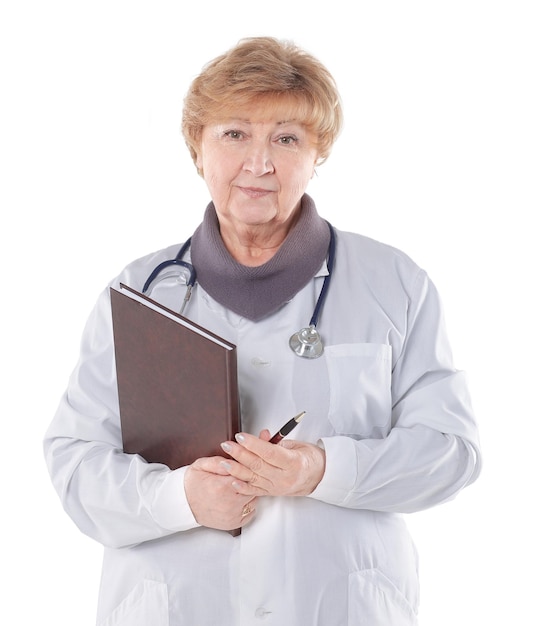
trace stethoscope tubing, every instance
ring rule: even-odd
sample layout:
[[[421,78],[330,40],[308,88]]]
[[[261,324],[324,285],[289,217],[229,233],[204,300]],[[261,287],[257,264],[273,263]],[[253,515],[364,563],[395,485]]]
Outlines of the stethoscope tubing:
[[[165,269],[173,265],[177,265],[183,267],[189,271],[189,277],[187,283],[187,287],[192,288],[195,284],[197,277],[195,269],[193,265],[187,262],[182,260],[182,258],[188,249],[191,243],[191,238],[189,238],[182,246],[175,258],[164,261],[155,267],[147,279],[143,287],[142,292],[144,294],[148,291],[149,287],[159,274]]]
[[[316,328],[320,315],[321,310],[324,304],[328,292],[334,264],[336,251],[336,242],[334,230],[330,223],[326,221],[330,231],[330,239],[327,264],[328,269],[328,273],[326,276],[314,310],[309,325]]]
[[[327,296],[334,267],[336,248],[336,239],[334,229],[330,223],[326,221],[329,227],[330,235],[327,264],[328,272],[325,278],[311,318],[309,323],[309,327],[301,330],[292,336],[291,341],[303,344],[296,349],[290,342],[293,351],[300,356],[306,356],[313,359],[323,352],[323,344],[319,334],[316,330],[320,315]],[[183,267],[190,273],[186,284],[187,291],[181,309],[182,314],[191,296],[192,291],[197,279],[196,270],[192,264],[181,259],[192,243],[190,237],[181,247],[175,258],[164,261],[155,267],[147,279],[143,287],[142,293],[146,293],[153,282],[165,268],[175,265]],[[310,336],[310,343],[315,345],[309,346],[301,337],[304,331]]]

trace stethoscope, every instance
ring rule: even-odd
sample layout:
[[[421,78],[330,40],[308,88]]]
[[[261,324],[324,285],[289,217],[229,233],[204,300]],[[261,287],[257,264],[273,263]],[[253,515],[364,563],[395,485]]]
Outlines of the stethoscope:
[[[301,357],[312,359],[320,357],[323,353],[324,349],[323,341],[316,327],[328,292],[334,264],[336,243],[334,228],[327,222],[330,232],[330,239],[327,262],[328,272],[325,278],[311,318],[308,326],[301,329],[292,335],[289,340],[289,345],[295,354]],[[167,267],[177,266],[183,268],[187,271],[186,292],[179,313],[183,314],[190,299],[197,278],[194,266],[182,259],[191,244],[191,237],[182,246],[174,259],[164,261],[155,267],[147,279],[141,292],[145,294],[156,279]]]

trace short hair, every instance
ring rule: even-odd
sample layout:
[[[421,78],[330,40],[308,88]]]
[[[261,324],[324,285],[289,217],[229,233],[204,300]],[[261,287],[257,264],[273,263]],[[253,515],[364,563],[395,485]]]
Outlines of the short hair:
[[[343,116],[340,98],[334,78],[324,65],[313,56],[289,41],[266,37],[244,38],[235,46],[206,65],[201,72],[193,81],[185,98],[182,119],[182,133],[195,163],[204,126],[231,116],[235,111],[248,106],[260,105],[265,108],[286,104],[292,107],[298,119],[317,135],[318,162],[322,163],[329,155],[342,127]]]

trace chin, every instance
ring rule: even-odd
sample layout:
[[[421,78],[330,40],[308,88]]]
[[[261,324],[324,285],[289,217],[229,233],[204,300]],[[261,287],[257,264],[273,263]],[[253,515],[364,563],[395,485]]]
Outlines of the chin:
[[[248,208],[244,207],[242,210],[234,211],[231,213],[238,222],[245,224],[248,226],[264,225],[278,220],[279,212],[276,208],[270,208],[266,210],[262,210],[262,207],[252,208]]]

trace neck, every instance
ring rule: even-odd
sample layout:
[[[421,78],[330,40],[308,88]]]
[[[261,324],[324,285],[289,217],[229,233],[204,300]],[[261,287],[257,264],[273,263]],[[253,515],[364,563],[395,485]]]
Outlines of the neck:
[[[219,220],[220,235],[227,250],[238,263],[250,267],[256,267],[269,261],[277,252],[285,240],[289,232],[298,220],[298,211],[288,221],[280,225],[250,226],[243,225],[239,228],[229,222]]]
[[[318,214],[311,198],[305,194],[295,224],[289,226],[288,235],[282,242],[258,239],[255,246],[252,239],[242,239],[243,257],[239,252],[234,256],[224,238],[212,202],[206,209],[203,221],[197,229],[192,239],[191,259],[197,273],[199,285],[214,299],[239,315],[255,321],[275,311],[288,301],[313,278],[326,258],[330,237],[328,225]],[[226,238],[233,233],[226,228]],[[262,260],[267,253],[269,260]]]

